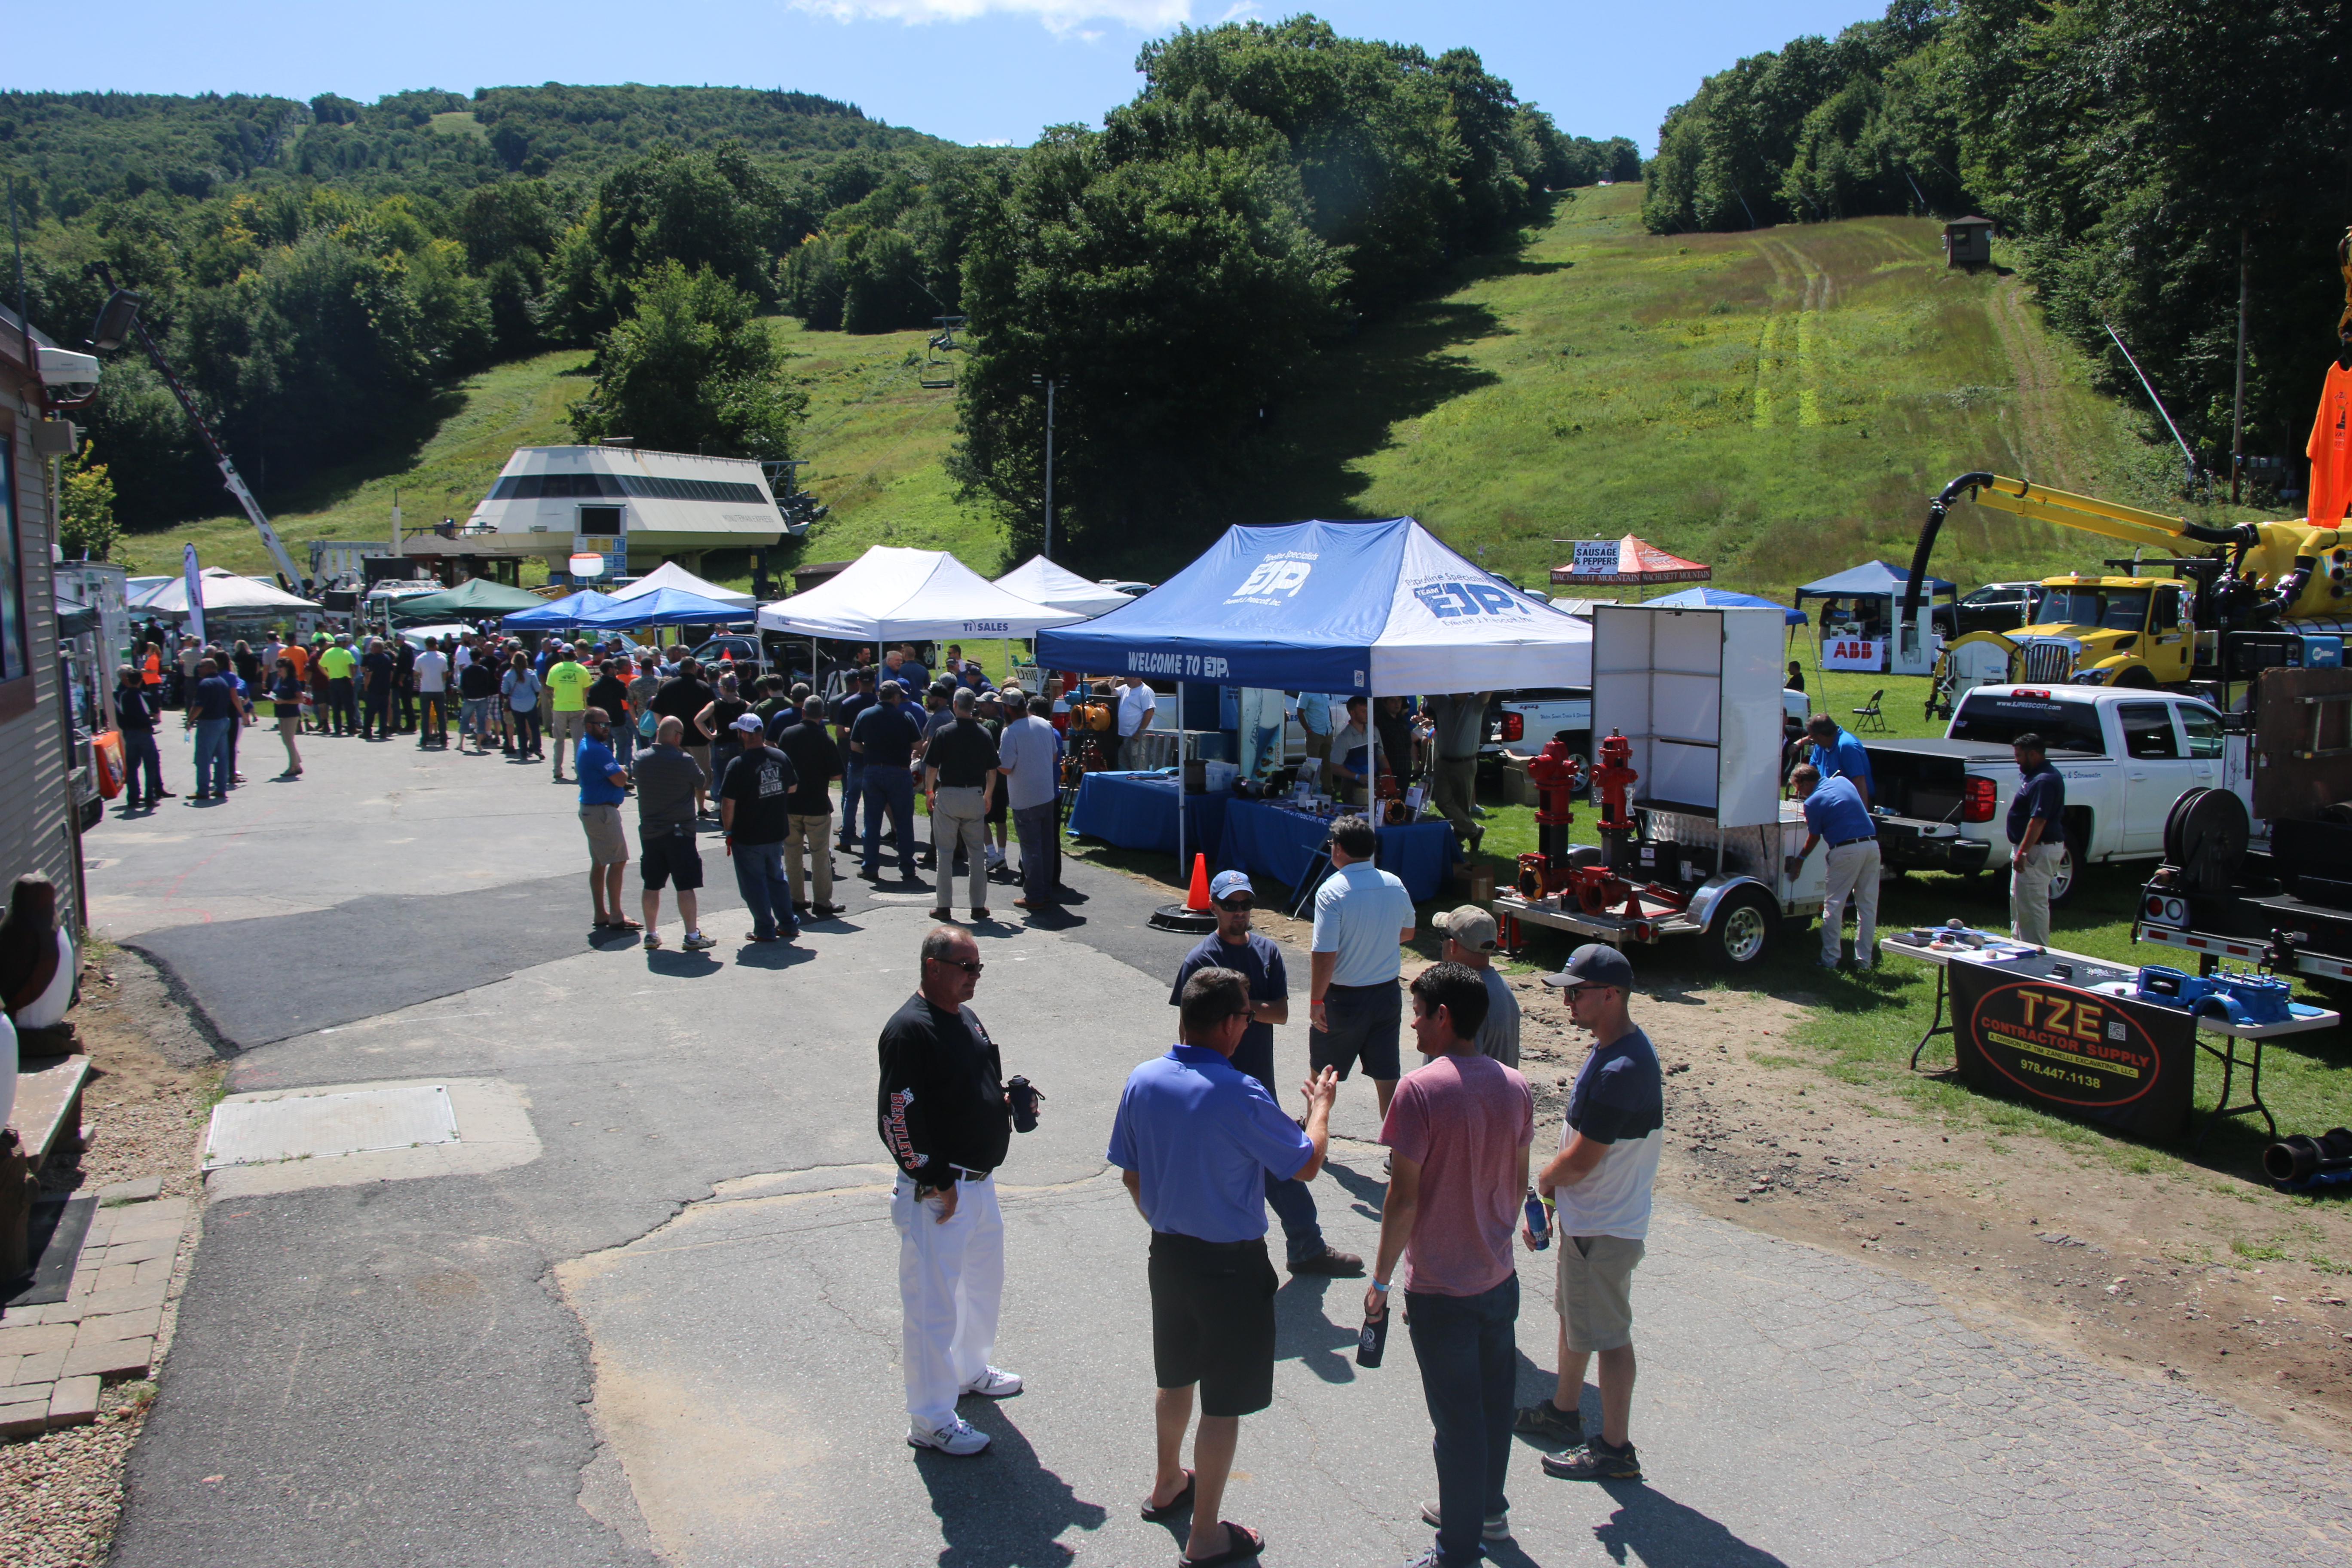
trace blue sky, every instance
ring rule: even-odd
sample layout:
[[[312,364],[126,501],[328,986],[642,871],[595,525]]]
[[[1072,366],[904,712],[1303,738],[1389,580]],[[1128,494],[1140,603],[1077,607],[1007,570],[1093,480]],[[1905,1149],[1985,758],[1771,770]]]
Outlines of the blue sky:
[[[1180,24],[1291,15],[1293,8],[1209,0],[415,0],[393,9],[245,0],[199,6],[126,0],[99,16],[85,6],[32,5],[14,16],[0,83],[11,88],[161,91],[243,90],[306,98],[327,89],[365,100],[405,88],[635,81],[792,88],[853,101],[875,117],[961,142],[1028,142],[1046,124],[1091,121],[1134,93],[1138,46]],[[1651,152],[1662,112],[1688,96],[1703,75],[1803,32],[1828,32],[1884,8],[1866,0],[1686,0],[1668,5],[1505,0],[1331,0],[1310,8],[1345,33],[1445,47],[1466,45],[1573,134],[1633,136]]]

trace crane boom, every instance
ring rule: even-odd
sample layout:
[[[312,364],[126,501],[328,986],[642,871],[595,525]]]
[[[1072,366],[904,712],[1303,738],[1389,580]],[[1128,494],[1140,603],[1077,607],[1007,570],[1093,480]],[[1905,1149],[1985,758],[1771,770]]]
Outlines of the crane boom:
[[[239,504],[274,559],[288,591],[299,593],[305,581],[229,456],[142,321],[133,323],[138,337],[155,369],[165,381],[204,441],[219,469],[224,485]]]
[[[2053,523],[2178,553],[2200,543],[2190,534],[2188,521],[2119,503],[2059,490],[1994,474],[1978,487],[1973,497],[1978,505],[2038,521]]]

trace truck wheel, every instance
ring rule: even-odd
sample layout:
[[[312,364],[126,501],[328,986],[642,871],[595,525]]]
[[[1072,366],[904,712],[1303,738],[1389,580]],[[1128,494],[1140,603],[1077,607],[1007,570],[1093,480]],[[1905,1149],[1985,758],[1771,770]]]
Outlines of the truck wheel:
[[[1730,890],[1715,914],[1706,933],[1709,956],[1721,966],[1737,971],[1753,967],[1769,952],[1775,932],[1781,921],[1780,910],[1760,887],[1745,885]]]
[[[2158,684],[2152,671],[2145,665],[2133,665],[2123,668],[2114,679],[2114,689],[2155,689]]]

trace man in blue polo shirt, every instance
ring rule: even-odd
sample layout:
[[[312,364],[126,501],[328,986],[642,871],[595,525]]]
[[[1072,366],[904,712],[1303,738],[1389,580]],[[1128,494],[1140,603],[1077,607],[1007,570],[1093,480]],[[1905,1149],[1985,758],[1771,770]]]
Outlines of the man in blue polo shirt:
[[[1251,930],[1255,894],[1251,879],[1241,870],[1225,870],[1213,879],[1209,888],[1217,928],[1185,956],[1175,975],[1169,1003],[1179,1006],[1190,979],[1205,969],[1224,969],[1242,974],[1248,984],[1252,1017],[1232,1058],[1234,1067],[1279,1100],[1274,1082],[1274,1027],[1288,1021],[1286,971],[1279,946]],[[1320,1229],[1314,1200],[1307,1184],[1269,1170],[1264,1178],[1266,1200],[1283,1224],[1290,1273],[1352,1277],[1362,1273],[1361,1258],[1328,1247]]]
[[[611,716],[602,708],[589,707],[583,713],[584,733],[575,757],[579,794],[579,814],[591,850],[590,884],[595,910],[593,924],[598,930],[640,930],[642,924],[625,916],[619,900],[628,852],[621,812],[630,777],[611,751]]]
[[[1843,777],[1854,785],[1864,812],[1871,808],[1873,798],[1873,778],[1866,747],[1853,735],[1846,731],[1825,713],[1815,713],[1807,721],[1807,733],[1812,743],[1807,760],[1822,779]]]
[[[2050,923],[2050,886],[2064,855],[2064,778],[2048,761],[2041,736],[2030,732],[2018,735],[2012,742],[2014,758],[2021,774],[2021,785],[2012,800],[2005,826],[2011,850],[2011,903],[2013,935],[2039,948],[2048,946]]]
[[[1308,1108],[1303,1130],[1262,1087],[1230,1061],[1254,1016],[1246,979],[1232,970],[1205,969],[1187,981],[1180,1003],[1180,1044],[1133,1070],[1122,1094],[1107,1153],[1152,1231],[1149,1267],[1156,1382],[1157,1469],[1142,1516],[1154,1523],[1189,1510],[1192,1522],[1183,1558],[1195,1563],[1240,1562],[1264,1549],[1261,1533],[1219,1517],[1243,1415],[1266,1408],[1272,1396],[1276,1279],[1265,1252],[1265,1179],[1268,1173],[1309,1182],[1323,1167],[1336,1075],[1327,1067],[1304,1087]],[[1202,1416],[1190,1474],[1180,1462],[1198,1384]]]
[[[1791,791],[1801,803],[1809,832],[1803,848],[1787,860],[1792,880],[1818,841],[1828,843],[1820,967],[1838,968],[1843,911],[1850,900],[1855,907],[1857,921],[1853,962],[1856,971],[1869,971],[1874,963],[1874,931],[1881,868],[1881,853],[1873,819],[1853,781],[1845,777],[1822,778],[1813,763],[1801,763],[1790,772]]]

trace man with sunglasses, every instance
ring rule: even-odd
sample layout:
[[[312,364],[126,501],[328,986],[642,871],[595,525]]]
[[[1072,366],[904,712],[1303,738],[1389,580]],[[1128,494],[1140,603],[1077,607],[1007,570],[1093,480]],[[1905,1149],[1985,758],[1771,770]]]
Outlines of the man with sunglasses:
[[[1570,1448],[1541,1457],[1544,1472],[1562,1479],[1639,1481],[1643,1471],[1628,1429],[1636,1368],[1632,1339],[1631,1276],[1644,1254],[1663,1125],[1663,1079],[1653,1044],[1628,1015],[1633,971],[1620,950],[1595,942],[1576,949],[1560,973],[1543,977],[1543,984],[1559,989],[1572,1021],[1594,1041],[1570,1092],[1560,1150],[1535,1177],[1535,1193],[1556,1204],[1559,1374],[1554,1396],[1518,1411],[1513,1426],[1521,1434],[1565,1440]],[[1598,1355],[1602,1430],[1586,1438],[1579,1415],[1585,1364]]]
[[[878,1131],[898,1169],[890,1212],[901,1239],[902,1357],[909,1424],[908,1445],[961,1457],[981,1453],[991,1440],[955,1412],[962,1394],[1003,1398],[1021,1392],[1021,1377],[987,1364],[997,1327],[1003,1277],[1003,1221],[992,1173],[1007,1153],[1013,1121],[997,1048],[969,1005],[983,967],[972,935],[958,927],[939,926],[924,937],[919,952],[919,990],[889,1019],[879,1038]]]
[[[1286,973],[1280,947],[1251,929],[1255,888],[1244,871],[1226,870],[1213,879],[1210,889],[1217,928],[1185,956],[1176,973],[1169,1003],[1180,1007],[1187,983],[1199,971],[1223,968],[1241,974],[1248,984],[1251,1020],[1231,1058],[1234,1067],[1279,1100],[1274,1081],[1274,1026],[1288,1022]],[[1363,1272],[1361,1257],[1329,1248],[1322,1234],[1311,1189],[1304,1183],[1267,1170],[1264,1183],[1266,1200],[1283,1225],[1289,1273],[1355,1278]]]

